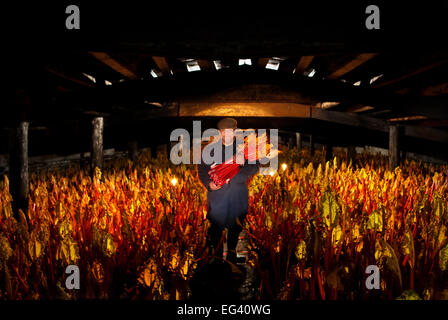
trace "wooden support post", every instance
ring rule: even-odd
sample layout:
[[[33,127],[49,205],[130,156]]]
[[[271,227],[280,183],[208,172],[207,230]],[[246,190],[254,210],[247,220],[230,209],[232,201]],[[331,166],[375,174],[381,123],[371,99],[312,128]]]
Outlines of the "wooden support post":
[[[133,140],[128,143],[128,150],[130,159],[134,162],[137,160],[138,150],[138,142],[134,140]]]
[[[92,145],[91,162],[91,166],[92,172],[93,174],[96,167],[102,170],[103,168],[103,141],[104,121],[103,117],[95,117],[92,121]]]
[[[296,133],[296,145],[298,150],[301,150],[303,145],[302,137],[301,133]]]
[[[313,157],[315,151],[315,147],[313,139],[313,135],[310,135],[310,153]]]
[[[28,205],[29,185],[28,158],[28,133],[29,123],[23,121],[16,127],[9,129],[9,169],[10,191],[13,198],[13,202],[12,205],[16,218],[18,218],[18,212],[20,208],[26,214]]]
[[[405,150],[403,150],[401,154],[400,160],[401,159],[403,162],[408,156],[408,152]]]
[[[288,139],[288,148],[291,149],[293,148],[295,143],[294,142],[294,137],[292,136],[291,135]]]
[[[399,156],[399,128],[397,125],[393,125],[389,127],[389,168],[390,170],[394,170],[397,166],[399,166],[400,161]]]
[[[325,147],[325,162],[330,161],[332,160],[333,156],[333,145],[331,144],[327,144]]]

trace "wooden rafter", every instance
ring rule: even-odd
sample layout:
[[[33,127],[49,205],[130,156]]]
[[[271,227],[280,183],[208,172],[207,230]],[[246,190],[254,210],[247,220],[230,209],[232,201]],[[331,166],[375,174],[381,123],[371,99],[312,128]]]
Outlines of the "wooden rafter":
[[[345,125],[361,127],[368,129],[388,132],[390,124],[388,121],[360,115],[341,112],[316,109],[312,109],[311,116],[312,118],[341,124]],[[448,144],[448,132],[441,130],[426,127],[414,126],[404,126],[404,135],[411,137],[419,138]]]
[[[443,59],[417,69],[409,73],[407,73],[399,77],[390,80],[379,82],[375,85],[372,87],[377,88],[378,88],[390,85],[409,78],[430,70],[439,66],[443,64],[448,63],[448,59]]]
[[[292,77],[286,74],[276,73],[260,68],[254,70],[246,68],[245,70],[236,70],[229,69],[210,73],[196,72],[187,77],[180,77],[169,83],[162,81],[153,81],[150,86],[138,89],[142,95],[149,96],[155,101],[160,101],[169,96],[173,100],[182,101],[221,95],[223,101],[252,101],[305,103],[314,104],[318,102],[340,102],[341,106],[333,107],[338,110],[344,110],[344,105],[352,105],[373,106],[377,112],[382,112],[386,109],[396,111],[397,116],[416,115],[424,115],[429,118],[448,119],[447,107],[448,103],[448,98],[442,96],[417,98],[401,95],[387,91],[370,88],[355,87],[338,81],[315,79],[311,79],[307,77]],[[124,96],[129,88],[118,89]],[[196,88],[201,88],[199,93]]]
[[[420,126],[431,127],[448,127],[448,120],[442,120],[426,119],[428,120],[423,120],[415,122]]]
[[[413,116],[398,117],[394,117],[387,119],[391,122],[400,122],[413,121],[427,119],[427,117],[425,116],[419,115],[415,115]]]
[[[213,70],[215,69],[213,63],[208,60],[199,59],[197,60],[199,67],[200,65],[201,70]]]
[[[397,93],[402,94],[407,94],[425,96],[436,96],[441,95],[448,94],[448,83],[441,83],[443,84],[434,85],[423,88],[404,88],[396,91]]]
[[[167,75],[171,73],[171,69],[168,64],[168,63],[165,58],[166,57],[154,56],[152,57],[154,62],[162,73],[165,75]]]
[[[61,78],[83,86],[92,88],[95,86],[85,81],[71,77],[60,72],[49,67],[46,67],[45,70],[50,73],[55,75]]]
[[[262,68],[265,68],[268,62],[269,62],[269,58],[259,58],[258,61],[258,66]]]
[[[57,90],[62,92],[66,92],[70,91],[69,89],[62,85],[57,85],[56,88]]]
[[[175,103],[169,107],[154,111],[140,110],[137,113],[140,120],[156,119],[162,117],[220,117],[224,116],[229,117],[257,117],[280,118],[291,118],[314,119],[338,124],[348,126],[361,128],[383,132],[389,132],[390,123],[386,120],[350,113],[325,110],[313,107],[309,104],[293,103],[277,103],[257,102],[253,103],[243,102],[239,103],[235,102],[230,103],[226,102],[213,102],[208,100]],[[426,127],[412,126],[403,126],[405,135],[411,137],[419,138],[438,142],[448,144],[448,132],[441,130]]]
[[[355,105],[349,106],[344,109],[345,112],[352,112],[357,113],[366,111],[374,109],[375,108],[371,106],[359,105],[361,104],[357,104]]]
[[[88,53],[111,68],[117,72],[121,74],[127,78],[133,80],[138,79],[137,75],[128,68],[113,58],[108,54],[104,52],[90,52]]]
[[[298,74],[303,74],[309,66],[314,58],[314,56],[302,56],[299,60],[296,67],[295,73]]]
[[[247,103],[239,103],[213,102],[204,104],[203,102],[184,102],[179,105],[179,116],[189,116],[193,117],[202,116],[226,116],[230,115],[234,117],[261,117],[265,116],[272,117],[283,117],[302,118],[310,116],[310,106],[305,104],[295,103],[271,103],[267,102]]]
[[[404,134],[407,136],[418,138],[422,138],[428,140],[445,143],[445,144],[448,143],[448,132],[443,130],[426,127],[420,126],[404,126]]]
[[[351,71],[368,61],[377,55],[377,53],[365,53],[359,55],[355,58],[331,73],[327,78],[333,80],[337,79]]]
[[[388,131],[388,126],[385,120],[349,113],[335,111],[321,110],[323,109],[313,108],[310,116],[314,119],[331,122],[337,123],[339,124],[353,126],[366,128],[367,129],[383,131]]]
[[[424,96],[433,96],[445,94],[448,94],[448,82],[446,83],[445,83],[428,87],[421,90],[420,94]]]

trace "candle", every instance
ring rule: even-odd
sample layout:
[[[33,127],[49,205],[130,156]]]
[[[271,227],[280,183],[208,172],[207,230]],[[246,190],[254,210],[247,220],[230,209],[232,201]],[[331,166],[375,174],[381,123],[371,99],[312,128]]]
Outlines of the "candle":
[[[173,190],[173,213],[175,208],[176,202],[176,196],[175,187],[177,183],[177,181],[178,181],[176,177],[175,176],[172,180],[171,178],[171,183],[173,187],[172,186]]]

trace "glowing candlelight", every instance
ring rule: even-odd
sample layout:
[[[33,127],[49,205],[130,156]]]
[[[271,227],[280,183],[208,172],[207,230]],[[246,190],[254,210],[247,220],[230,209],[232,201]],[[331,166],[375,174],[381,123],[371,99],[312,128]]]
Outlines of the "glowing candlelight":
[[[274,176],[274,171],[270,171],[270,173],[269,173],[271,177]]]
[[[173,177],[170,182],[171,182],[171,183],[173,187],[172,186],[173,201],[174,199],[173,204],[173,212],[177,211],[176,210],[176,191],[175,187],[178,181],[176,177]]]
[[[287,164],[285,163],[282,164],[282,169],[285,171],[287,167]]]

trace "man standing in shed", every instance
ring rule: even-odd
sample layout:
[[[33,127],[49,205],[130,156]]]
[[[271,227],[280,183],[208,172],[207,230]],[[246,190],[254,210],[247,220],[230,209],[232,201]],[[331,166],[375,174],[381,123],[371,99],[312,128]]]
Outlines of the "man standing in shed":
[[[198,166],[198,174],[200,180],[207,190],[207,217],[211,223],[209,231],[209,246],[216,248],[223,234],[224,229],[227,229],[227,260],[232,263],[236,263],[238,260],[236,254],[236,248],[238,241],[239,234],[242,229],[241,225],[243,222],[248,210],[248,180],[259,171],[259,164],[248,164],[246,160],[240,167],[239,172],[227,183],[221,186],[217,186],[210,178],[209,173],[211,166],[202,162]],[[212,143],[219,144],[218,148],[221,148],[222,154],[222,163],[229,159],[225,156],[231,154],[232,156],[236,154],[236,144],[234,132],[237,127],[237,121],[232,118],[224,118],[218,122],[218,127],[221,137],[218,141]],[[225,138],[228,133],[233,133],[230,137]],[[220,249],[218,256],[223,255]]]

